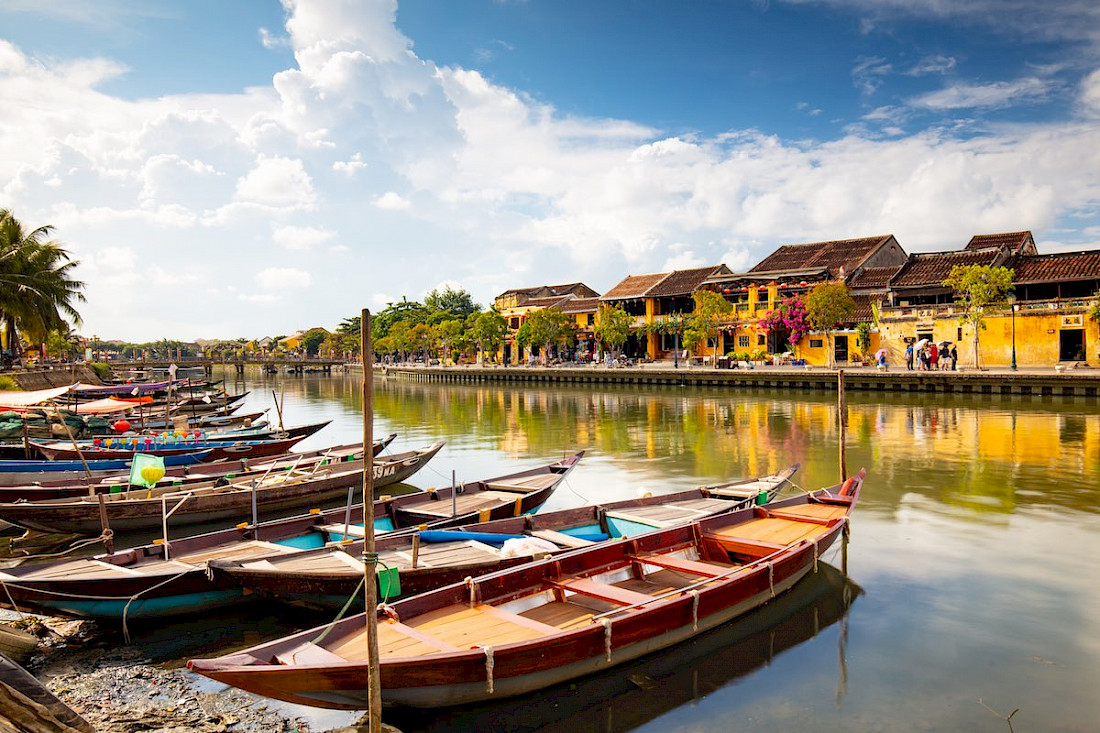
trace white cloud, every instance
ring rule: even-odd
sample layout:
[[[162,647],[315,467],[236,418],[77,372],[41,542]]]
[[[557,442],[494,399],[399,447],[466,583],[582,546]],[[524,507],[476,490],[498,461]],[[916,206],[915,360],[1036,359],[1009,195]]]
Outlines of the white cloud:
[[[284,267],[269,267],[257,273],[255,277],[256,283],[263,289],[267,291],[278,291],[290,289],[299,289],[309,287],[312,281],[311,275],[307,272],[296,268]]]
[[[363,162],[361,153],[355,153],[349,160],[343,161],[337,161],[332,164],[333,170],[343,173],[350,177],[355,175],[359,170],[367,167],[367,164]]]
[[[914,76],[922,76],[930,74],[942,74],[954,69],[957,63],[954,57],[942,55],[935,55],[922,58],[919,62],[906,72],[907,75]]]
[[[240,202],[252,203],[279,208],[294,209],[309,209],[316,199],[311,178],[305,170],[302,160],[279,157],[261,157],[252,170],[237,182],[235,199]]]
[[[337,233],[327,229],[315,227],[306,227],[290,225],[274,225],[272,231],[272,238],[275,243],[285,249],[293,251],[304,251],[313,249],[333,239]]]
[[[872,95],[883,83],[883,77],[893,73],[893,66],[884,59],[879,57],[861,57],[851,71],[853,83],[864,95]]]
[[[970,84],[960,83],[917,97],[909,101],[912,106],[932,110],[944,110],[978,108],[1001,108],[1023,103],[1034,103],[1045,98],[1055,86],[1053,82],[1031,77],[1010,81],[1002,81],[985,84]]]
[[[373,205],[379,209],[395,211],[400,210],[406,210],[411,207],[411,203],[406,199],[395,192],[389,191],[375,199]]]
[[[1089,114],[1096,115],[1100,114],[1100,70],[1095,70],[1082,81],[1080,98],[1082,103]]]

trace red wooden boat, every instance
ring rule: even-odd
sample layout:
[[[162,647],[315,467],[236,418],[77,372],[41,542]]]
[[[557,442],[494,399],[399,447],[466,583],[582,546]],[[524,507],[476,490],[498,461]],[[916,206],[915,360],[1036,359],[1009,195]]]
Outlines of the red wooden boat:
[[[450,706],[523,694],[595,672],[688,640],[771,600],[817,569],[822,555],[845,530],[863,482],[863,471],[839,485],[761,507],[748,508],[542,560],[445,587],[331,624],[218,658],[190,660],[190,670],[260,695],[317,707],[357,710],[367,708],[367,623],[377,623],[383,702],[416,707]]]

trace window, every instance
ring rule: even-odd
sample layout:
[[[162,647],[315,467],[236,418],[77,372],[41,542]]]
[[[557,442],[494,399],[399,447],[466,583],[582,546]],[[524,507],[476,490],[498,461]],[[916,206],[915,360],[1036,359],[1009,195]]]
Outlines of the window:
[[[745,335],[739,335],[738,338],[738,348],[746,349],[750,346],[749,340],[749,336]]]
[[[818,338],[818,339],[811,338],[809,342],[810,348],[821,348],[825,345],[823,339]]]
[[[766,338],[767,338],[765,334],[757,334],[757,346],[766,346]]]
[[[516,317],[510,319],[510,327],[514,329],[518,329],[520,325],[520,318]]]
[[[594,314],[588,314],[587,317],[587,325],[589,326],[593,326],[594,324]]]

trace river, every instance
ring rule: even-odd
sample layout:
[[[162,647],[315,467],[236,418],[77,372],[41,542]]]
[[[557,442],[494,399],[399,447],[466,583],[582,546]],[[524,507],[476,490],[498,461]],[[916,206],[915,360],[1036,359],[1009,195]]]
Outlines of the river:
[[[487,709],[383,716],[403,730],[475,730],[494,720],[498,730],[645,731],[913,731],[1095,730],[1100,715],[1100,413],[1094,398],[849,394],[847,453],[849,471],[865,466],[869,474],[853,519],[847,561],[848,579],[805,590],[805,595],[689,648],[644,660],[621,672]],[[544,509],[665,492],[770,472],[799,461],[798,486],[813,489],[839,480],[836,395],[807,392],[759,392],[651,387],[434,385],[378,376],[374,392],[375,435],[398,433],[392,452],[446,440],[446,448],[409,483],[421,488],[495,475],[549,462],[583,448],[587,457]],[[228,389],[249,388],[246,408],[271,408],[278,393],[287,425],[332,418],[333,424],[301,445],[304,449],[360,439],[361,407],[358,375],[252,376]],[[839,551],[826,558],[839,567]]]

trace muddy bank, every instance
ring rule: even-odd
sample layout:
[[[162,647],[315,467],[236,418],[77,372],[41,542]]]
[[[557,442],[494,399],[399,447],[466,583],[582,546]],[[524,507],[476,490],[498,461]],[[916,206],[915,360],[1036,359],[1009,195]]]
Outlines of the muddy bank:
[[[185,670],[186,658],[221,653],[279,636],[318,619],[278,619],[253,605],[219,618],[173,622],[131,628],[132,643],[126,644],[120,629],[90,621],[72,621],[0,611],[0,620],[22,626],[41,638],[39,650],[23,665],[62,701],[102,733],[216,733],[224,731],[251,733],[354,731],[359,714],[316,710],[272,701],[218,684]]]

